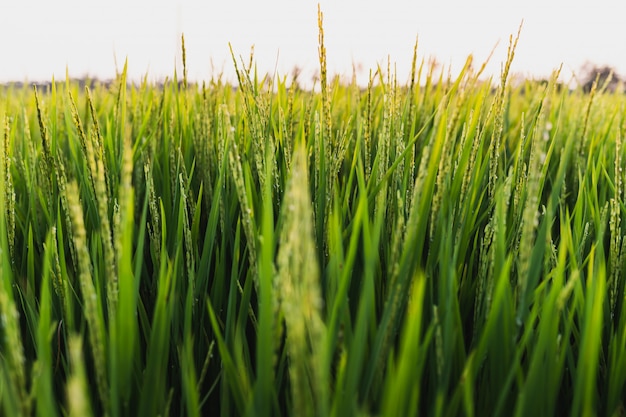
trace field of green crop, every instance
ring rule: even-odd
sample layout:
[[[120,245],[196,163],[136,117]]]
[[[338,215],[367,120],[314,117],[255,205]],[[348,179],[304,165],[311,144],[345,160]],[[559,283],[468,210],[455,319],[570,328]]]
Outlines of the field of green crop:
[[[626,128],[624,97],[596,85],[590,93],[559,88],[555,75],[549,83],[507,81],[516,41],[513,37],[500,79],[485,83],[470,58],[461,72],[450,76],[421,59],[416,45],[411,80],[400,82],[389,67],[373,71],[367,89],[328,78],[320,14],[320,78],[315,90],[305,90],[288,78],[258,79],[251,59],[234,59],[239,81],[236,89],[217,78],[203,85],[188,84],[185,74],[161,85],[127,85],[125,68],[112,87],[79,88],[75,82],[53,83],[48,90],[4,87],[0,94],[0,414],[8,416],[175,416],[179,415],[260,416],[484,416],[624,416],[626,392],[625,228],[623,137]]]

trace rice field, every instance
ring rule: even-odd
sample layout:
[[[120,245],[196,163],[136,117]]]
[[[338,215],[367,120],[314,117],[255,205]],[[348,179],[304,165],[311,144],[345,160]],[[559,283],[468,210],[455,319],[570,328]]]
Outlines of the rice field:
[[[0,413],[7,416],[200,416],[480,416],[625,416],[626,348],[624,186],[624,97],[596,83],[590,93],[558,87],[558,69],[548,83],[508,80],[517,38],[512,37],[500,79],[484,82],[479,65],[471,60],[454,75],[421,58],[416,43],[410,80],[397,80],[391,67],[373,69],[367,88],[328,77],[321,12],[319,47],[320,79],[314,90],[300,89],[297,77],[259,78],[252,59],[232,58],[239,78],[236,88],[217,77],[201,85],[188,83],[185,69],[163,85],[127,83],[125,66],[111,87],[99,84],[83,89],[68,79],[44,90],[4,87],[0,95]]]

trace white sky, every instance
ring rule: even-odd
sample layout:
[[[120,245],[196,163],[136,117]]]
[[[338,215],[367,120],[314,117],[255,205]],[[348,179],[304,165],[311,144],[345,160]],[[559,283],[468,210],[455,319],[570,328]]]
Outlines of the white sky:
[[[309,80],[318,67],[317,46],[317,0],[209,1],[181,0],[41,0],[0,0],[0,80],[34,81],[64,78],[66,66],[71,76],[88,75],[111,79],[115,73],[115,58],[120,68],[127,57],[130,76],[136,80],[147,73],[150,81],[172,76],[176,65],[181,72],[180,34],[185,33],[189,78],[206,81],[221,71],[230,79],[233,74],[228,42],[232,43],[235,54],[248,59],[251,45],[255,45],[255,60],[259,71],[289,75],[295,66],[303,68],[302,81]],[[580,1],[543,0],[503,1],[491,0],[397,1],[319,0],[323,12],[329,72],[351,76],[353,63],[361,66],[361,78],[366,80],[369,69],[379,64],[386,68],[387,55],[396,64],[399,81],[407,80],[416,35],[419,39],[419,58],[436,57],[439,62],[458,70],[470,53],[481,63],[499,41],[488,72],[496,76],[506,56],[509,35],[516,32],[523,18],[524,23],[512,71],[538,77],[547,76],[563,62],[563,74],[568,78],[587,61],[600,65],[610,65],[626,76],[626,26],[623,21],[626,3],[606,0]]]

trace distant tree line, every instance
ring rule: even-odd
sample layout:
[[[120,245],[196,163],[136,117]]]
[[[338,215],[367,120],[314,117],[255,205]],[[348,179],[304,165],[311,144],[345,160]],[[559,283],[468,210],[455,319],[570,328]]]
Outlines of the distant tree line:
[[[598,84],[597,83],[598,88],[602,88],[606,86],[606,90],[612,92],[619,91],[624,92],[623,80],[621,76],[611,67],[607,65],[599,66],[589,63],[583,65],[581,81],[582,87],[585,92],[590,92],[594,83],[597,78]]]
[[[71,85],[77,85],[81,90],[87,87],[92,90],[98,86],[110,89],[119,86],[119,80],[113,79],[108,79],[102,80],[95,78],[84,77],[80,78],[72,78],[69,80]],[[50,92],[52,85],[52,81],[37,81],[33,82],[9,81],[10,82],[0,83],[0,88],[9,88],[20,89],[28,87],[28,88],[32,88],[36,87],[39,92],[46,93]],[[152,82],[151,85],[161,89],[167,84],[174,81],[169,80]],[[65,78],[61,80],[55,80],[56,88],[61,88],[66,83]],[[126,84],[128,88],[132,85],[138,86],[139,84],[128,81]],[[197,83],[193,82],[188,83],[188,87],[197,87]],[[177,84],[181,89],[183,86],[183,81],[178,79]]]
[[[626,79],[617,73],[613,67],[606,65],[597,65],[589,62],[583,65],[579,79],[579,84],[586,93],[590,92],[594,83],[597,78],[598,84],[598,88],[606,88],[606,91],[614,92],[618,91],[625,92],[624,85]],[[96,78],[83,77],[81,78],[73,78],[69,81],[73,84],[77,83],[82,90],[86,86],[92,89],[99,85],[106,88],[111,88],[116,85],[118,85],[118,81],[114,79],[100,80]],[[19,89],[25,87],[37,87],[38,90],[45,93],[50,91],[52,85],[52,81],[32,82],[11,81],[11,82],[0,83],[0,88],[6,88],[10,87]],[[297,80],[300,70],[296,69],[294,74],[293,81],[297,83]],[[155,83],[157,87],[162,87],[168,82],[163,81]],[[57,87],[65,84],[65,80],[56,80]],[[563,86],[560,82],[557,86],[560,90]],[[540,80],[541,83],[547,83],[549,80]],[[178,84],[182,87],[182,81],[178,80]],[[132,83],[127,83],[128,87]]]

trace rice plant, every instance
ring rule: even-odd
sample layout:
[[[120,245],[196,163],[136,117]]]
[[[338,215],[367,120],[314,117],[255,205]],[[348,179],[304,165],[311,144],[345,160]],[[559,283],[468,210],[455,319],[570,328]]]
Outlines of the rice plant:
[[[486,78],[471,56],[456,75],[422,58],[416,41],[410,80],[399,81],[392,63],[373,69],[366,89],[328,75],[322,11],[318,11],[320,88],[304,89],[296,78],[259,76],[253,60],[232,55],[238,83],[234,88],[219,77],[199,85],[189,80],[183,41],[183,75],[159,84],[128,82],[125,66],[112,86],[94,82],[86,89],[68,78],[42,90],[0,86],[0,408],[3,415],[81,416],[192,415],[300,416],[391,415],[479,416],[538,415],[624,415],[626,386],[626,339],[623,139],[625,115],[622,96],[597,85],[588,93],[558,85],[559,68],[548,83],[511,79],[509,72],[518,37],[512,37],[500,77]]]

